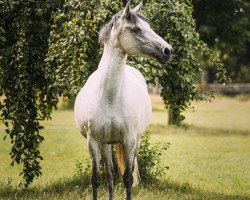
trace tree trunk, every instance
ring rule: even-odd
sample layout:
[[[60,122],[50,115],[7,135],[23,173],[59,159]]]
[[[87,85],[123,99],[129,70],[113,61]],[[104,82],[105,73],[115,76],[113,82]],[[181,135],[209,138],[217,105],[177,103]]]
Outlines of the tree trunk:
[[[175,124],[174,121],[174,117],[173,110],[171,106],[172,105],[169,105],[168,110],[168,118],[169,116],[168,121],[168,125],[174,125]]]

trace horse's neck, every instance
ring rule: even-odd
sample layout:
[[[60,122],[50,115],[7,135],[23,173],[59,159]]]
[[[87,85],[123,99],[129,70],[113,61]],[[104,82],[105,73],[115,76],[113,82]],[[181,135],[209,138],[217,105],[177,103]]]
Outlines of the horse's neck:
[[[120,96],[121,92],[122,83],[124,79],[125,74],[125,70],[127,55],[119,48],[109,45],[105,44],[104,51],[100,62],[98,70],[100,70],[102,74],[102,90],[104,97],[106,97],[109,102],[111,103]]]

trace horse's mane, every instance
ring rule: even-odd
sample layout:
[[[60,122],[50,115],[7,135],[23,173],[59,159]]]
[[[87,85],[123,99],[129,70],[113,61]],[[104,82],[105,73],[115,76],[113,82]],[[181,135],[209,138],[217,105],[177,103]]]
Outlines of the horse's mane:
[[[123,11],[120,11],[112,17],[112,19],[101,28],[99,36],[99,43],[103,45],[108,39],[111,31],[113,27],[117,28],[119,24],[117,23],[118,19],[122,16]],[[148,23],[151,21],[148,19],[143,15],[139,13],[135,12],[134,12],[131,10],[127,19],[131,24],[136,25],[139,20],[137,19],[142,19],[144,21]]]

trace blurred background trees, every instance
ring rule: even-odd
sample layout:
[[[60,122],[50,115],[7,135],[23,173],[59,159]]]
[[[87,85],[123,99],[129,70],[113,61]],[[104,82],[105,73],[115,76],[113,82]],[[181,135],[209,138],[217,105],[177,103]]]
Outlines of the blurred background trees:
[[[250,2],[245,0],[194,0],[192,1],[194,8],[194,13],[193,15],[196,20],[197,30],[199,33],[201,38],[214,51],[218,53],[223,62],[225,67],[227,70],[229,75],[234,83],[241,83],[250,82]],[[214,71],[211,67],[211,63],[207,62],[205,68],[209,71],[208,78],[209,83],[215,82]]]

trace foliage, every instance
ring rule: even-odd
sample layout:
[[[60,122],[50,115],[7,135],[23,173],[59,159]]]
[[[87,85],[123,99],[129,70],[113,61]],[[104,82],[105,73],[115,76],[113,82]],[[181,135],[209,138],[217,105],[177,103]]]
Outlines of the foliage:
[[[84,163],[86,164],[84,166],[83,163],[78,161],[76,162],[75,166],[76,170],[75,168],[75,175],[73,175],[77,178],[85,176],[88,177],[92,176],[91,175],[91,171],[92,173],[91,168],[92,170],[91,165],[91,160],[89,159],[85,159]]]
[[[161,164],[161,157],[164,152],[169,148],[170,143],[160,143],[162,142],[157,143],[153,146],[150,145],[150,133],[146,132],[142,137],[140,150],[138,156],[138,163],[141,181],[146,183],[147,182],[154,179],[162,177],[165,173],[167,168],[169,167],[163,166]]]
[[[220,49],[229,53],[234,50],[238,51],[242,51],[245,47],[245,43],[249,36],[250,26],[249,16],[250,2],[242,0],[236,0],[238,1],[230,0],[219,0],[221,1],[211,0],[203,1],[197,0],[193,0],[193,4],[195,9],[194,18],[197,19],[197,29],[201,35],[202,39],[210,45],[219,45]]]
[[[204,1],[198,0],[193,0],[194,10],[194,17],[197,23],[197,31],[200,33],[202,40],[206,42],[210,48],[212,48],[220,53],[220,57],[225,65],[225,67],[232,78],[233,81],[237,82],[241,82],[248,81],[249,83],[250,76],[245,73],[245,66],[250,67],[250,2],[243,0],[208,0]],[[212,64],[207,63],[208,67]]]
[[[51,84],[59,93],[70,97],[76,95],[87,79],[90,74],[97,68],[100,59],[101,53],[99,50],[100,46],[98,44],[98,32],[101,26],[105,24],[107,20],[111,18],[114,13],[118,12],[121,8],[121,2],[108,0],[97,2],[94,0],[90,0],[78,1],[68,0],[64,5],[63,9],[55,13],[49,43],[49,49],[46,60],[47,72],[46,76],[50,77]]]
[[[242,65],[239,70],[237,76],[234,80],[235,82],[240,83],[250,83],[250,75],[249,77],[250,73],[250,69],[249,65]],[[249,63],[250,65],[250,62]]]
[[[39,146],[44,139],[40,132],[43,128],[38,121],[49,118],[53,107],[57,105],[57,97],[53,90],[49,90],[50,85],[46,80],[44,73],[45,68],[43,62],[47,52],[49,32],[50,32],[50,15],[52,7],[43,1],[17,1],[0,1],[0,35],[0,71],[1,75],[0,86],[0,96],[5,95],[4,101],[0,104],[1,114],[1,120],[3,120],[6,126],[6,131],[7,135],[3,138],[9,136],[11,140],[12,146],[10,154],[12,161],[11,166],[15,163],[23,165],[23,169],[22,174],[26,182],[24,186],[28,186],[32,182],[34,178],[41,175],[41,169],[39,161],[43,159],[39,151]]]

